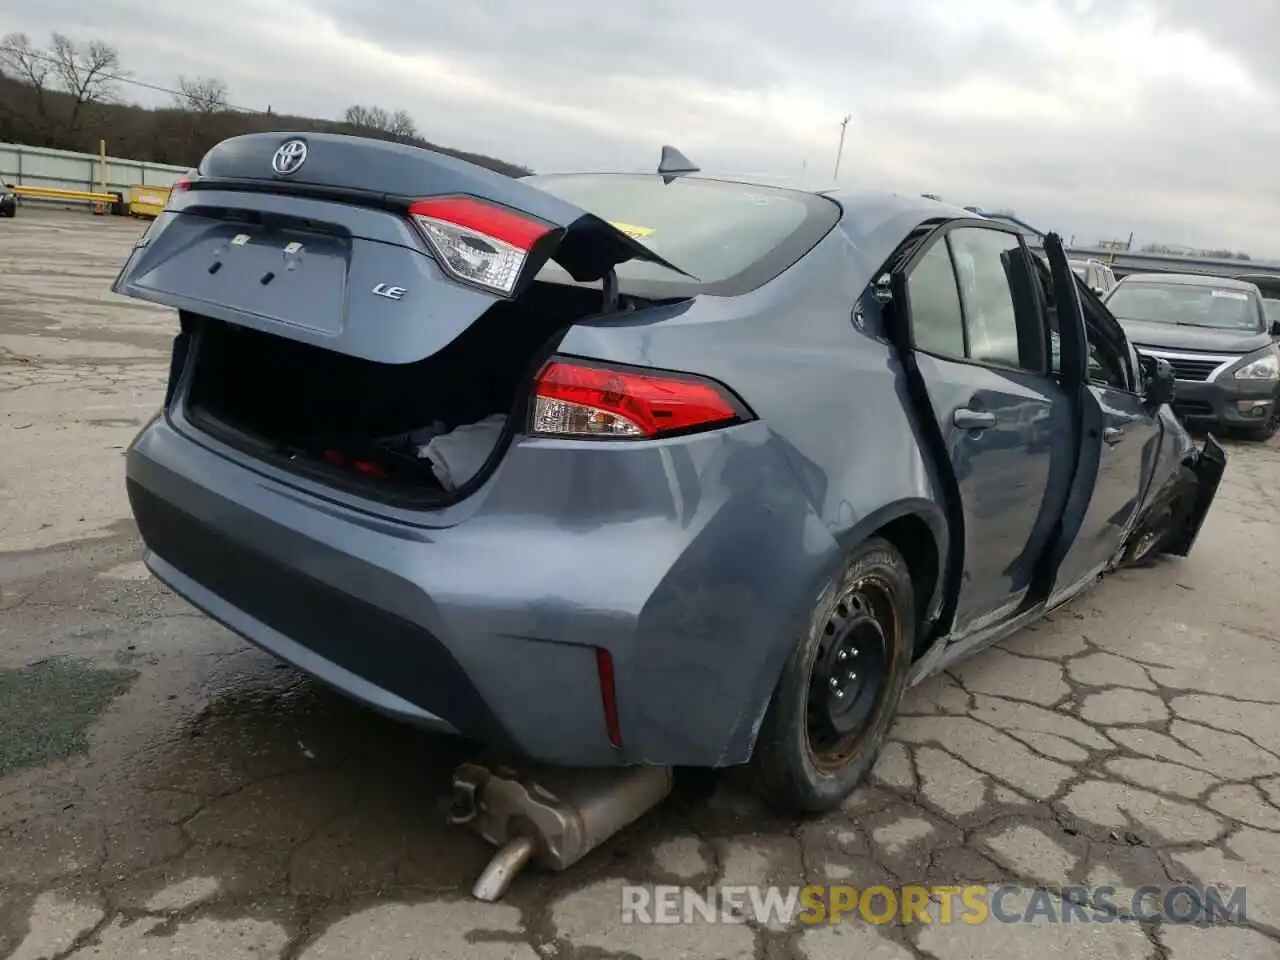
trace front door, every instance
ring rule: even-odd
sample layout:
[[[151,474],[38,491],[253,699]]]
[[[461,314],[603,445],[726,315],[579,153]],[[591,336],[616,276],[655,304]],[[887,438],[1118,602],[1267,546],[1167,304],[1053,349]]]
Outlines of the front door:
[[[1051,541],[1069,490],[1077,451],[1065,438],[1072,437],[1072,401],[1046,369],[1044,332],[1037,299],[1031,295],[1030,256],[1017,233],[964,223],[949,228],[915,253],[905,272],[908,320],[915,360],[950,460],[964,514],[962,578],[952,631],[957,638],[1010,616],[1026,596],[1043,553]]]
[[[1159,450],[1162,428],[1141,394],[1141,377],[1119,327],[1098,302],[1086,299],[1083,308],[1088,360],[1084,398],[1081,463],[1083,468],[1077,483],[1092,483],[1092,490],[1077,525],[1075,535],[1058,570],[1053,589],[1055,595],[1069,594],[1103,569],[1119,549],[1139,509]]]

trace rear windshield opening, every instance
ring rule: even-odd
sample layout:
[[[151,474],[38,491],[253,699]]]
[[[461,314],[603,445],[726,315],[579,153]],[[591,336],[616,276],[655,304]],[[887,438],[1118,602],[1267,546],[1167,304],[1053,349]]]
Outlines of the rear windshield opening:
[[[194,426],[249,454],[365,496],[417,506],[441,504],[464,494],[469,482],[481,480],[501,454],[503,443],[521,424],[508,425],[509,417],[521,411],[537,367],[572,321],[600,313],[599,290],[537,283],[515,302],[498,302],[444,349],[420,361],[401,364],[379,363],[203,317],[191,317],[196,334],[184,411]]]
[[[679,178],[667,184],[657,175],[601,174],[560,174],[525,177],[522,182],[566,201],[609,222],[699,281],[697,290],[714,295],[739,295],[767,282],[792,265],[835,226],[841,208],[828,197],[802,191],[697,178]],[[621,285],[635,289],[637,284],[688,285],[661,265],[629,260],[615,268]]]

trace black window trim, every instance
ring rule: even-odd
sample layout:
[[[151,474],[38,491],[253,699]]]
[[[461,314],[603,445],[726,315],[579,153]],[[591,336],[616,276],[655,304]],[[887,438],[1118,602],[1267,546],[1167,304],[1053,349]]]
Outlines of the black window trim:
[[[1082,311],[1086,345],[1091,345],[1090,337],[1091,327],[1090,308],[1103,311],[1111,320],[1125,340],[1125,346],[1132,350],[1133,346],[1123,328],[1114,318],[1102,297],[1086,287],[1078,290]],[[1127,387],[1119,387],[1109,384],[1098,384],[1087,378],[1087,363],[1085,386],[1108,389],[1144,400],[1141,370],[1133,368],[1132,357],[1125,355],[1117,357],[1121,365],[1121,371],[1128,383]],[[1105,331],[1098,331],[1098,336],[1107,341]],[[1110,346],[1109,342],[1104,342],[1102,346]]]
[[[943,223],[922,240],[900,269],[905,281],[909,300],[910,278],[917,265],[936,243],[945,242],[956,285],[957,298],[961,311],[965,356],[958,357],[929,350],[916,344],[914,324],[908,323],[907,337],[912,350],[937,359],[979,367],[1003,374],[1029,375],[1060,383],[1060,379],[1049,370],[1049,357],[1042,352],[1040,369],[1033,369],[1019,365],[1013,366],[988,360],[976,359],[969,356],[968,320],[959,284],[950,236],[955,229],[974,228],[1004,234],[1015,239],[1024,259],[1033,256],[1027,247],[1024,236],[1014,228],[983,219],[958,218]],[[1038,328],[1038,336],[1047,344],[1048,329],[1041,302],[1026,305],[1034,309],[1034,314],[1028,317],[1025,310],[1019,311],[1018,300],[1011,286],[1010,293],[1014,301],[1020,348],[1024,333],[1035,336],[1037,331],[1025,330],[1025,325],[1034,322]],[[1032,265],[1028,259],[1027,265],[1030,270]]]
[[[1085,281],[1073,272],[1078,297],[1080,301],[1085,337],[1087,346],[1092,345],[1091,332],[1098,326],[1090,317],[1090,310],[1104,314],[1122,337],[1126,348],[1132,350],[1132,345],[1122,327],[1107,308],[1105,297],[1094,292]],[[1046,292],[1053,285],[1048,264],[1041,259],[1035,271],[1040,280],[1036,293],[1043,322],[1046,341],[1045,363],[1048,374],[1056,379],[1065,387],[1061,371],[1053,369],[1051,349],[1048,338],[1051,331],[1048,321],[1050,307],[1045,297]],[[1080,385],[1086,387],[1103,388],[1139,398],[1144,399],[1141,371],[1134,368],[1132,360],[1127,354],[1118,357],[1128,386],[1117,387],[1109,383],[1099,383],[1088,378],[1086,365],[1086,374]],[[1096,334],[1106,341],[1106,330],[1101,330]]]

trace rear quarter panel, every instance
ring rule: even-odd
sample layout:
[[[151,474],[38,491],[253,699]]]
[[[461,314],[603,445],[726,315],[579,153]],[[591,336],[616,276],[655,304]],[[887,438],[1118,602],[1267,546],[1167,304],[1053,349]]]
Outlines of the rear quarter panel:
[[[918,514],[933,530],[941,568],[945,569],[947,537],[935,467],[929,458],[907,395],[904,372],[882,328],[878,305],[866,290],[881,253],[859,248],[839,226],[805,258],[770,284],[737,298],[702,297],[658,323],[598,322],[571,328],[560,346],[561,353],[690,372],[714,378],[734,390],[766,426],[770,440],[785,459],[825,533],[820,549],[824,552],[824,574],[832,574],[847,551],[882,524],[907,512]],[[806,606],[811,605],[816,592],[780,600]],[[930,616],[940,604],[939,596],[930,598]]]

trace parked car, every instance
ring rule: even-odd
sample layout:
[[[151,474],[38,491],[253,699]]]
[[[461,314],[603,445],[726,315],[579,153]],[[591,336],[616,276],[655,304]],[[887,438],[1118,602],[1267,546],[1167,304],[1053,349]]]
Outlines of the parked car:
[[[1166,363],[1140,362],[1108,311],[1078,288],[1056,235],[1046,238],[1047,266],[1013,229],[929,200],[884,194],[815,193],[699,177],[691,163],[664,163],[657,174],[504,176],[422,149],[340,135],[249,134],[215,145],[123,265],[115,291],[177,309],[181,323],[163,408],[127,451],[127,491],[153,573],[200,609],[276,656],[387,714],[561,765],[752,765],[764,793],[791,810],[837,805],[869,771],[905,689],[1062,604],[1119,564],[1160,551],[1185,556],[1196,539],[1227,460],[1212,438],[1198,450],[1167,408],[1173,379]],[[1047,370],[1047,316],[1062,345],[1059,373]]]
[[[0,180],[0,217],[11,218],[16,217],[17,207],[16,196],[11,187],[6,184],[3,180]]]
[[[1091,258],[1084,260],[1071,260],[1070,264],[1073,271],[1097,296],[1105,296],[1116,284],[1116,279],[1109,265],[1099,260]]]
[[[1174,411],[1189,423],[1209,427],[1242,429],[1260,441],[1272,438],[1280,427],[1280,350],[1274,340],[1280,333],[1280,321],[1268,315],[1257,285],[1241,280],[1193,275],[1137,274],[1123,278],[1105,301],[1142,354],[1167,360],[1172,365],[1177,382]]]
[[[1269,298],[1263,297],[1263,303],[1264,313],[1267,321],[1270,325],[1273,336],[1280,336],[1280,298]]]
[[[1263,307],[1266,318],[1271,327],[1273,336],[1280,339],[1280,276],[1267,274],[1243,274],[1235,278],[1256,285],[1263,299]]]

